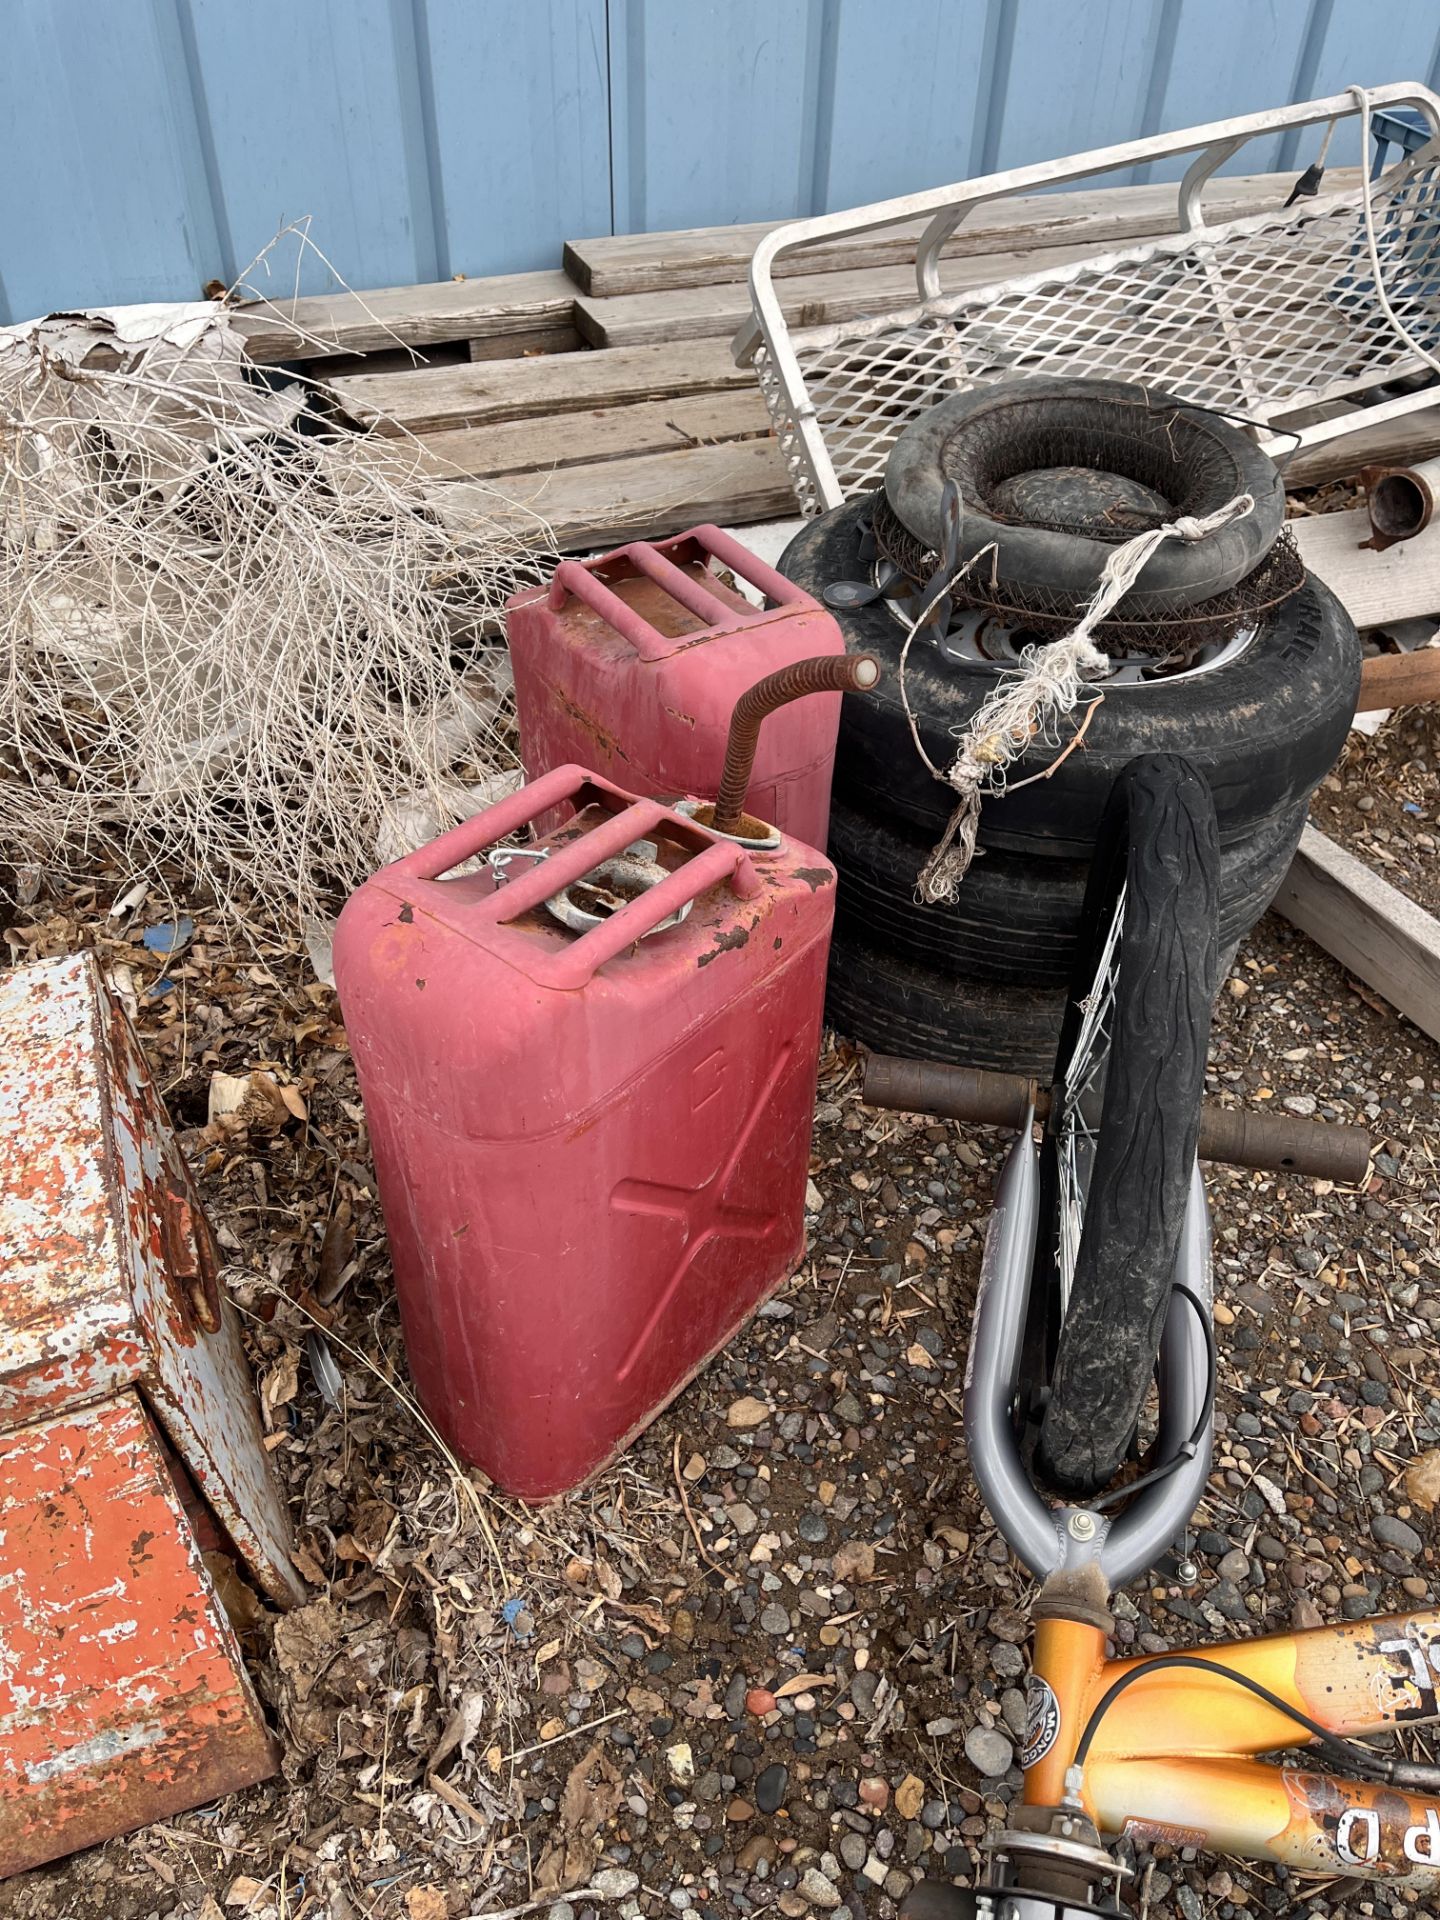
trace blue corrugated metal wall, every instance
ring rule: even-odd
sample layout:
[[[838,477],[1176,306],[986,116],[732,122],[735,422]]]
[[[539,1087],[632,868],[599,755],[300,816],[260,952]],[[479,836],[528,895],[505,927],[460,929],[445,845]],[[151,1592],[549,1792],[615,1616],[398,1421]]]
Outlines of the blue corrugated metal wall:
[[[1433,0],[1017,0],[0,0],[0,143],[6,186],[0,201],[0,319],[20,319],[54,306],[195,297],[208,280],[232,281],[285,223],[309,217],[311,237],[350,284],[363,287],[556,265],[563,238],[816,212],[1364,82],[1440,77],[1440,10]],[[270,258],[271,288],[318,290],[332,282],[324,262],[289,241]],[[1298,162],[1295,136],[1251,148],[1236,164],[1247,170]]]

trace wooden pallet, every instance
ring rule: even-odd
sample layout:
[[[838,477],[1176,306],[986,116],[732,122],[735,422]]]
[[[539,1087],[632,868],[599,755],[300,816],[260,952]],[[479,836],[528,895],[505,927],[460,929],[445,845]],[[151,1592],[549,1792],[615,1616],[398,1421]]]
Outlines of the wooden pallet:
[[[751,311],[744,273],[765,225],[568,242],[561,270],[251,305],[236,315],[252,357],[265,364],[300,362],[321,380],[338,415],[363,431],[356,458],[373,463],[405,435],[419,440],[402,458],[432,486],[442,514],[492,519],[504,499],[515,501],[517,521],[549,518],[561,549],[584,550],[642,533],[666,535],[707,516],[738,526],[793,512],[793,495],[752,374],[731,362],[728,339]],[[1169,231],[1174,224],[1175,188],[1168,185],[1040,195],[981,209],[949,241],[944,277],[948,286],[977,285]],[[893,230],[807,252],[784,282],[787,308],[806,325],[850,318],[913,298],[913,231]],[[1208,205],[1212,218],[1226,218],[1282,202],[1293,181],[1287,174],[1215,182]],[[1291,479],[1308,484],[1353,469],[1360,435],[1296,458]],[[1433,426],[1422,415],[1389,429],[1388,447],[1440,449],[1439,408]],[[1369,440],[1364,458],[1389,450]]]

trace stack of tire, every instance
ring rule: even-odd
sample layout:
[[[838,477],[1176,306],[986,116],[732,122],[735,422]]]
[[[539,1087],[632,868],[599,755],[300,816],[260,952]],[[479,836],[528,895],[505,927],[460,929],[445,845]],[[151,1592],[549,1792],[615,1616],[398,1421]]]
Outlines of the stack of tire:
[[[1057,761],[1056,747],[1036,742],[1011,769],[1010,792],[982,802],[976,856],[952,904],[921,904],[916,879],[950,820],[956,797],[917,755],[898,674],[906,626],[885,598],[847,607],[830,597],[850,650],[875,653],[887,669],[878,693],[844,700],[834,777],[829,851],[841,875],[827,1012],[837,1031],[879,1050],[1013,1072],[1051,1074],[1075,949],[1085,879],[1102,809],[1116,774],[1138,755],[1179,752],[1199,768],[1214,795],[1222,854],[1220,943],[1224,964],[1276,894],[1301,834],[1311,793],[1338,756],[1356,703],[1361,653],[1356,629],[1336,597],[1312,577],[1257,620],[1247,644],[1227,648],[1213,667],[1114,686],[1090,716],[1082,742],[1046,778],[1019,784]],[[942,550],[941,495],[946,477],[958,480],[964,505],[958,545],[965,559],[993,544],[988,576],[1073,596],[1077,613],[1089,600],[1115,541],[1055,530],[987,503],[1039,502],[1043,522],[1050,480],[1112,522],[1114,501],[1159,493],[1164,518],[1207,515],[1247,490],[1255,510],[1194,544],[1168,540],[1145,566],[1142,584],[1117,610],[1140,618],[1162,606],[1203,605],[1253,576],[1281,531],[1284,487],[1272,462],[1235,426],[1174,399],[1114,383],[1030,381],[969,392],[939,406],[901,434],[887,467],[883,504],[922,549]],[[929,758],[942,769],[1002,669],[983,660],[953,659],[919,634],[907,653],[904,693]],[[779,567],[820,600],[834,583],[868,579],[877,496],[866,496],[816,519],[792,541]],[[1056,406],[1082,427],[1090,406],[1108,423],[1086,472],[1045,469]],[[1175,461],[1157,490],[1154,421]],[[1136,423],[1118,442],[1110,425],[1117,398]]]

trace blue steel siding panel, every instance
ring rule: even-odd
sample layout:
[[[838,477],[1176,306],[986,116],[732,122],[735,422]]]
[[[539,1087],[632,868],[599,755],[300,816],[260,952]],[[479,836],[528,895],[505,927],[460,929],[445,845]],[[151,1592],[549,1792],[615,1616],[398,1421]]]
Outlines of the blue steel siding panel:
[[[422,70],[429,75],[435,173],[443,212],[444,250],[439,272],[478,275],[555,266],[563,237],[608,233],[611,219],[606,24],[605,0],[484,0],[416,0]]]
[[[815,111],[820,72],[825,0],[609,0],[614,231],[628,232],[741,222],[808,211],[814,157]]]
[[[1148,85],[1163,13],[1151,0],[1109,0],[1104,7],[1076,5],[1073,0],[1007,0],[1013,24],[1003,91],[992,105],[987,164],[998,171],[1028,165],[1136,136],[1142,126]]]
[[[1181,8],[1159,126],[1168,131],[1286,104],[1307,94],[1295,90],[1313,12],[1327,0],[1198,0],[1186,0]],[[1269,136],[1249,142],[1220,172],[1245,173],[1271,170],[1279,167],[1280,136]],[[1189,163],[1184,157],[1156,164],[1149,177],[1178,180]]]
[[[232,279],[287,221],[311,215],[313,238],[351,284],[362,287],[553,265],[566,235],[711,224],[829,210],[1370,81],[1440,78],[1440,8],[1426,0],[1012,0],[302,0],[5,0],[0,126],[7,189],[0,207],[0,321],[64,305],[194,297],[208,279]],[[1313,131],[1251,143],[1229,169],[1303,168],[1320,139]],[[269,263],[272,290],[296,286],[298,248],[290,241]],[[332,281],[315,256],[298,259],[298,286],[317,291]],[[1349,128],[1331,148],[1333,165],[1358,157]],[[1180,161],[1158,165],[1155,177],[1178,178]]]
[[[351,286],[394,285],[437,278],[438,247],[428,181],[410,0],[248,0],[181,0],[191,26],[197,115],[208,132],[222,230],[228,236],[229,273],[240,273],[286,223],[310,217],[312,238]],[[293,292],[316,291],[335,283],[323,260],[288,238],[250,283],[267,291]]]
[[[796,208],[801,213],[831,211],[962,179],[978,165],[985,106],[990,97],[993,4],[986,0],[911,0],[903,8],[890,0],[832,0],[825,19],[826,46],[817,130],[814,181],[810,203]]]
[[[4,55],[0,62],[0,159],[6,180],[0,199],[0,266],[4,295],[0,321],[21,321],[49,308],[199,296],[203,281],[221,269],[172,0],[97,8],[87,0],[12,0],[4,12]]]

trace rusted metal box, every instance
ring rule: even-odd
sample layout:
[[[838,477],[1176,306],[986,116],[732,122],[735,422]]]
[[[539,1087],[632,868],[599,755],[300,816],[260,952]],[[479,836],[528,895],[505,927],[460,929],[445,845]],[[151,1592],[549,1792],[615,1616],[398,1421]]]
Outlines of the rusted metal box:
[[[105,989],[93,955],[37,962],[0,978],[0,1263],[0,1869],[10,1873],[262,1777],[272,1768],[268,1737],[167,1466],[161,1432],[225,1538],[265,1592],[284,1606],[304,1597],[290,1558],[289,1522],[264,1449],[251,1377],[233,1310],[221,1291],[210,1233],[134,1032]]]

